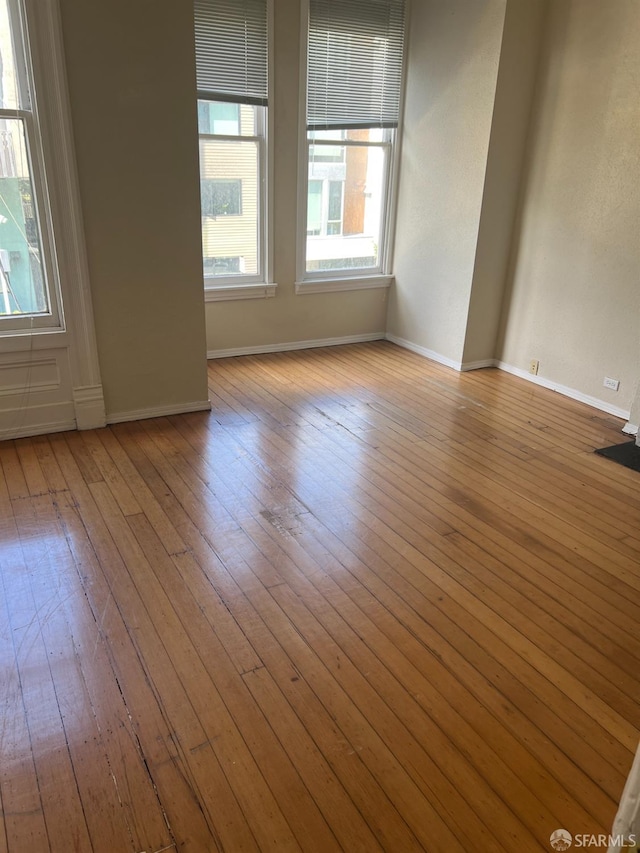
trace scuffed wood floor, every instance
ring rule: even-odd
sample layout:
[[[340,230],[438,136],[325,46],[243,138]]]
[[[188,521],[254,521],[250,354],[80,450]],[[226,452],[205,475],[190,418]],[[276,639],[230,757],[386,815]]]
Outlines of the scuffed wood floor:
[[[0,853],[210,851],[443,851],[549,851],[550,832],[608,833],[636,745],[640,723],[640,476],[592,454],[594,448],[623,440],[620,421],[493,369],[461,375],[383,342],[209,363],[213,411],[0,444],[0,667]]]

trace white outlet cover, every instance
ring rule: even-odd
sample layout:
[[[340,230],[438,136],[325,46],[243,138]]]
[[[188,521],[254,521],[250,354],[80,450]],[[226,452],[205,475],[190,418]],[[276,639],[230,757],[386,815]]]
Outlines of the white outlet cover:
[[[604,380],[603,385],[611,390],[618,391],[620,383],[620,380],[610,378],[605,376]]]

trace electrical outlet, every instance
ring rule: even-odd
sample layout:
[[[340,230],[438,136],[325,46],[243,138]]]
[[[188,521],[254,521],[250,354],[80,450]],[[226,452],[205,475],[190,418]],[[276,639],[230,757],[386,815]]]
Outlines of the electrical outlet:
[[[608,378],[610,377],[605,377],[604,380],[603,385],[607,388],[617,392],[619,389],[620,381],[616,379]]]
[[[538,374],[539,366],[539,361],[535,359],[530,360],[529,369],[530,374],[536,375]]]

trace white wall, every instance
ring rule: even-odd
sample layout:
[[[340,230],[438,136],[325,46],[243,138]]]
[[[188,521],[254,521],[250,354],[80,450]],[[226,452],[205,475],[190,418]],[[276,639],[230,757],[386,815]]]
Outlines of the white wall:
[[[539,359],[541,376],[628,411],[640,376],[640,210],[638,196],[640,175],[640,4],[635,0],[551,0],[519,224],[513,245],[511,290],[505,304],[500,356],[506,362],[526,371],[530,359]],[[604,375],[621,380],[619,393],[602,388]]]

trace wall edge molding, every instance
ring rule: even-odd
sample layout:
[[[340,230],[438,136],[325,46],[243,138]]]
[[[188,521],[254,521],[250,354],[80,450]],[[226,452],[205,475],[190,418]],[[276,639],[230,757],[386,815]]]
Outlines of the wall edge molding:
[[[40,103],[39,112],[46,177],[50,187],[50,202],[54,244],[65,325],[68,336],[69,361],[74,385],[101,387],[101,381],[84,228],[84,222],[77,171],[77,162],[67,81],[61,15],[59,0],[49,0],[37,4],[30,0],[27,9],[31,29],[34,72],[39,76]]]
[[[77,427],[80,430],[99,428],[106,426],[106,417],[102,384],[88,386],[76,387],[73,390],[73,396]]]

